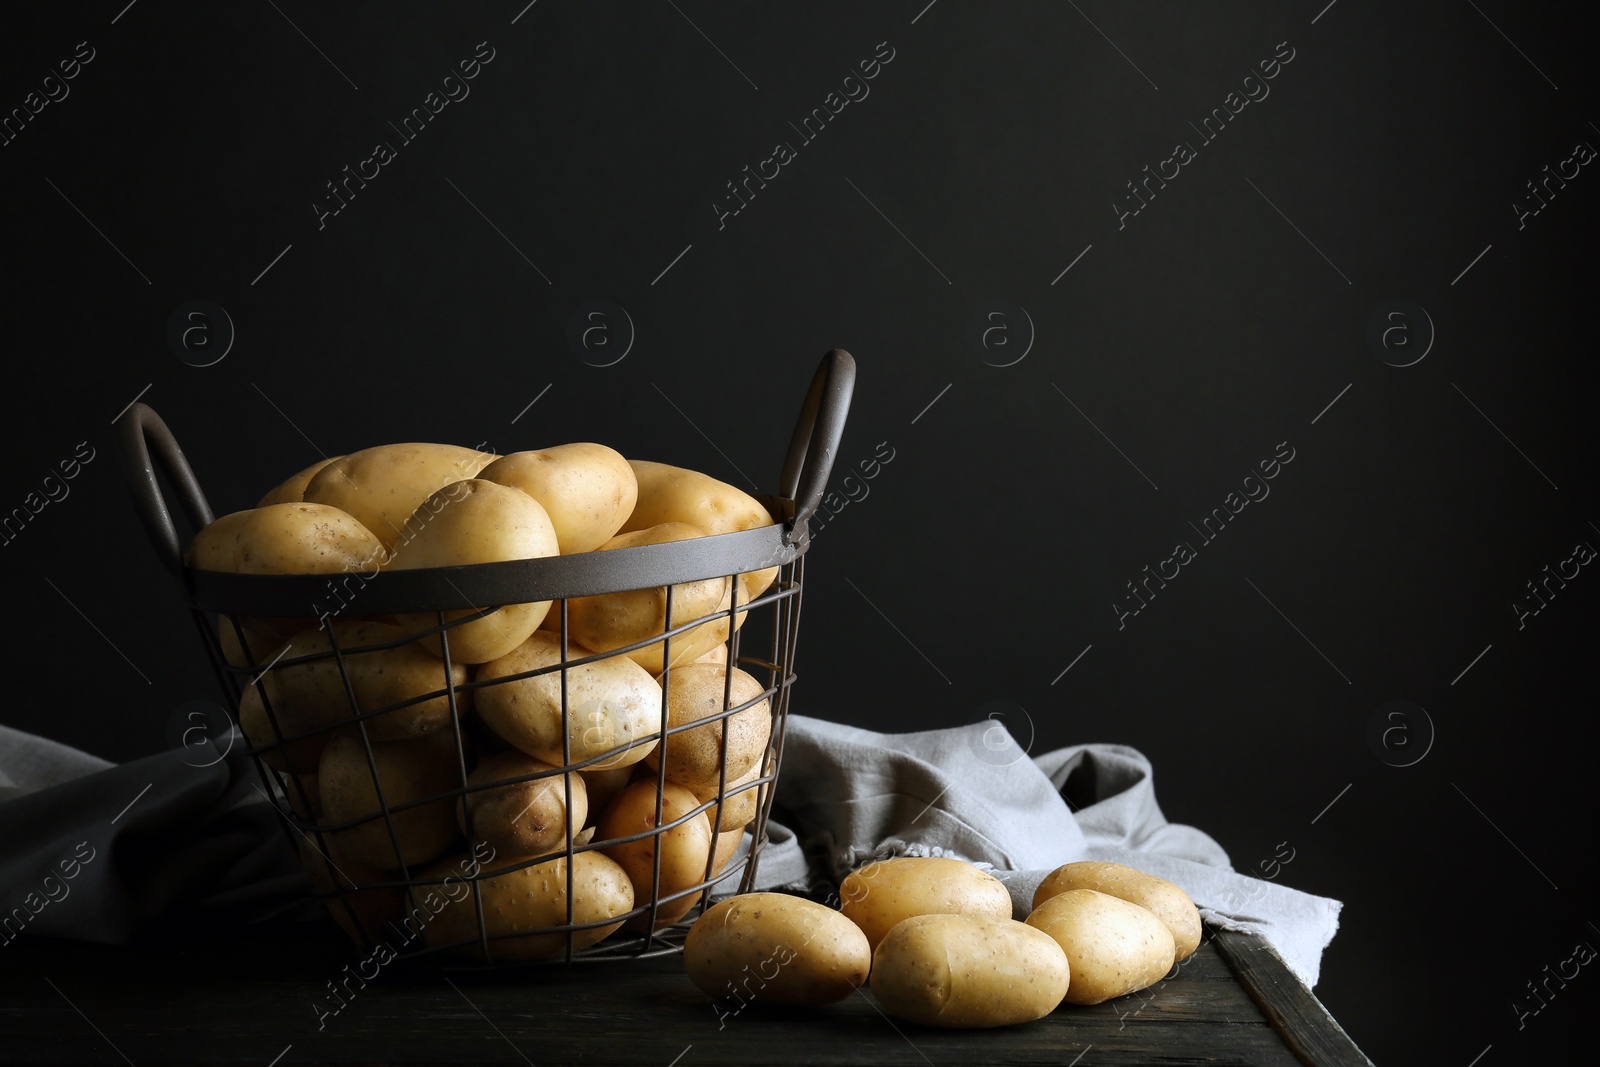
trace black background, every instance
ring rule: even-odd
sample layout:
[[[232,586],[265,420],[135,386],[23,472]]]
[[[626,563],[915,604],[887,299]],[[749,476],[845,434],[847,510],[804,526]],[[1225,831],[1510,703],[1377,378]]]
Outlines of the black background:
[[[0,550],[11,614],[7,722],[121,761],[161,748],[178,705],[215,692],[177,591],[150,554],[120,481],[113,418],[139,395],[178,433],[218,513],[239,508],[312,459],[389,441],[440,440],[507,451],[586,439],[772,491],[803,386],[827,347],[854,352],[860,380],[833,487],[859,495],[825,524],[810,558],[796,710],[889,731],[961,724],[996,710],[1034,753],[1082,740],[1131,743],[1153,759],[1164,811],[1219,838],[1237,867],[1346,902],[1316,992],[1377,1063],[1541,1063],[1579,1034],[1600,984],[1586,969],[1517,1026],[1526,985],[1600,937],[1595,892],[1591,567],[1517,625],[1526,582],[1600,538],[1588,425],[1597,179],[1589,166],[1518,227],[1526,182],[1600,139],[1590,29],[1561,4],[1189,3],[597,4],[179,4],[115,2],[3,11],[1,105],[8,114],[86,39],[95,57],[0,153],[5,225],[8,446],[0,509],[18,508],[83,441],[96,458]],[[168,318],[191,299],[225,307],[237,335],[223,360],[196,368],[167,345]],[[625,307],[637,337],[620,363],[570,350],[568,319],[593,298]],[[482,42],[495,57],[411,144],[391,129]],[[1190,531],[1284,441],[1295,457],[1212,544]],[[883,43],[894,56],[811,144],[791,130]],[[1283,43],[1294,57],[1210,144],[1192,129]],[[1121,628],[1113,604],[1183,539],[1199,556]],[[1183,140],[1198,156],[1120,230],[1114,204]],[[798,156],[720,229],[715,203],[783,140]],[[381,140],[398,156],[320,228],[314,205]],[[1396,299],[1422,306],[1392,335],[1391,366],[1365,340],[1373,309]],[[1397,723],[1388,751],[1367,741],[1373,712],[1394,699],[1427,709]],[[968,337],[990,300],[1026,309],[1003,320],[985,350]],[[865,485],[841,481],[882,444],[894,454]]]

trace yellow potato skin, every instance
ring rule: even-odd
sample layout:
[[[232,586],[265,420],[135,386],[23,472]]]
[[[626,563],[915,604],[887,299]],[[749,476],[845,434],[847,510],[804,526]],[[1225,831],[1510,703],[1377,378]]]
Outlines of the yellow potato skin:
[[[343,458],[341,455],[322,459],[306,467],[267,492],[258,502],[256,506],[261,507],[273,504],[303,502],[305,490],[311,479],[326,466]]]
[[[449,484],[475,477],[482,468],[497,459],[497,455],[454,445],[412,442],[378,446],[352,453],[328,464],[314,475],[305,487],[303,500],[342,508],[367,527],[388,548],[393,548],[412,514],[432,495]]]
[[[1170,971],[1175,961],[1175,948],[1171,932],[1152,912],[1136,904],[1096,890],[1072,889],[1048,898],[1027,917],[1026,924],[1047,933],[1060,945],[1070,962],[1071,982],[1064,1000],[1077,1005],[1093,1005],[1156,984]]]
[[[576,443],[509,454],[485,466],[475,476],[525,491],[545,507],[555,528],[562,555],[596,550],[613,537],[632,512],[637,499],[637,480],[626,459],[614,449],[596,443]]]
[[[188,562],[194,569],[245,574],[331,574],[366,569],[371,573],[388,555],[382,543],[355,517],[337,508],[317,503],[280,503],[221,516],[200,530],[191,543]]]
[[[888,1015],[924,1025],[949,1028],[988,1028],[1028,1022],[1049,1015],[1061,1002],[1069,987],[1070,967],[1066,955],[1051,937],[1027,925],[1008,918],[950,914],[912,916],[894,926],[877,946],[872,956],[871,989]]]
[[[649,767],[658,768],[665,762],[667,779],[706,796],[715,794],[724,761],[729,783],[746,776],[752,767],[758,766],[767,747],[771,729],[770,700],[760,697],[766,687],[743,669],[732,667],[732,681],[725,680],[725,666],[690,663],[671,671],[666,691],[668,727],[677,727],[705,719],[749,701],[757,702],[726,718],[726,748],[724,752],[724,720],[716,720],[667,736],[663,751],[654,751],[644,760]],[[724,700],[725,681],[728,687],[727,704]]]
[[[624,657],[609,657],[566,670],[568,714],[565,726],[572,764],[606,756],[582,770],[593,771],[625,767],[642,761],[659,742],[651,740],[605,756],[611,750],[657,733],[661,727],[663,697],[660,685],[641,667]],[[522,751],[553,765],[563,764],[562,672],[558,671],[479,687],[476,707],[480,718],[500,737]],[[475,678],[480,684],[561,663],[560,638],[546,631],[537,631],[510,653],[477,667]],[[569,643],[569,660],[590,656],[591,651]]]
[[[453,797],[447,796],[398,812],[394,808],[460,787],[459,764],[452,732],[441,731],[416,740],[371,741],[373,758],[401,852],[397,857],[385,818],[380,817],[328,834],[340,853],[369,868],[390,871],[400,868],[402,858],[410,871],[441,856],[459,837]],[[319,762],[317,776],[324,818],[331,824],[342,823],[382,811],[361,738],[341,733],[326,744]]]
[[[404,641],[407,632],[399,627],[375,621],[331,619],[325,628],[309,628],[298,633],[283,646],[282,664],[266,671],[259,681],[286,736],[345,723],[354,715],[348,692],[353,692],[362,713],[436,693],[440,694],[366,720],[368,734],[375,739],[394,740],[420,736],[445,727],[451,722],[450,700],[445,688],[465,686],[469,672],[464,664],[452,663],[448,678],[440,660],[412,642],[366,652],[343,652],[344,676],[332,656],[305,663],[288,663],[299,657],[330,653],[334,639],[342,650]],[[472,690],[460,689],[455,693],[457,710],[463,713],[471,708]]]
[[[1092,889],[1135,903],[1149,910],[1168,927],[1174,938],[1177,961],[1187,959],[1198,947],[1202,932],[1202,922],[1197,909],[1186,892],[1174,883],[1124,865],[1102,861],[1080,861],[1058,867],[1040,883],[1032,902],[1035,909],[1052,896],[1074,889]]]
[[[740,489],[700,472],[651,461],[629,460],[637,481],[639,500],[620,532],[628,533],[666,522],[686,522],[702,528],[711,535],[769,526],[775,521],[761,503]],[[770,585],[778,572],[775,568],[740,575],[746,600],[754,599]]]
[[[963,860],[946,857],[901,857],[870,863],[848,874],[840,885],[841,912],[862,928],[874,950],[893,927],[909,917],[933,914],[961,914],[1009,920],[1013,912],[1009,892],[998,879]]]
[[[667,587],[653,587],[568,599],[568,637],[595,651],[607,651],[666,632]],[[731,581],[724,576],[671,586],[673,628],[717,612],[725,612],[730,605]],[[671,639],[671,665],[692,661],[728,637],[728,619],[720,615]],[[641,530],[619,534],[607,540],[598,550],[606,551],[681,541],[706,536],[704,531],[689,523],[667,522]],[[664,655],[662,643],[654,643],[624,654],[657,676],[663,671]],[[559,608],[550,628],[559,633]]]
[[[541,504],[520,490],[477,478],[452,483],[427,498],[410,517],[387,569],[406,570],[546,557],[558,554],[556,534]],[[486,616],[449,629],[451,661],[483,663],[509,653],[536,630],[548,611],[549,601],[506,605]],[[398,623],[412,633],[437,626],[437,615],[431,612],[398,615]],[[421,638],[422,645],[441,656],[443,647],[438,633]],[[463,610],[445,612],[447,621],[473,614]]]
[[[584,827],[588,813],[588,794],[583,775],[573,772],[485,788],[486,784],[519,776],[559,770],[550,764],[513,750],[483,760],[467,777],[467,785],[476,789],[466,794],[458,807],[458,821],[468,837],[484,840],[502,855],[540,856],[564,845],[568,838],[567,781],[570,777],[571,804],[570,830],[574,835]]]
[[[650,899],[655,878],[655,857],[658,847],[661,854],[656,925],[663,925],[679,919],[695,905],[699,894],[688,894],[671,901],[663,899],[706,880],[707,863],[711,856],[711,825],[706,813],[701,811],[677,826],[636,841],[601,845],[602,851],[623,866],[633,886],[635,900],[642,904]],[[692,793],[669,782],[661,792],[662,812],[659,824],[656,819],[657,782],[647,779],[631,783],[611,804],[597,824],[596,842],[637,834],[673,822],[700,805]],[[630,921],[630,929],[643,928],[644,916]]]
[[[519,931],[535,931],[489,942],[490,962],[514,962],[562,957],[567,951],[569,933],[537,931],[567,924],[567,859],[563,856],[478,881],[487,933],[491,936]],[[634,906],[633,889],[622,867],[598,851],[583,851],[572,856],[572,923],[598,922],[625,913]],[[431,946],[457,945],[448,951],[482,959],[476,905],[469,881],[442,891],[427,901],[426,892],[440,887],[415,887],[410,894],[436,912],[423,928],[424,941]],[[587,947],[613,933],[621,922],[570,932],[574,952]],[[441,877],[462,866],[445,861],[430,869],[428,877]],[[509,856],[492,861],[491,868],[511,862]]]
[[[712,997],[758,1003],[818,1005],[840,1001],[866,981],[872,962],[871,951],[860,929],[828,907],[802,898],[778,893],[751,893],[732,897],[713,906],[692,925],[682,949],[686,972],[697,987]]]

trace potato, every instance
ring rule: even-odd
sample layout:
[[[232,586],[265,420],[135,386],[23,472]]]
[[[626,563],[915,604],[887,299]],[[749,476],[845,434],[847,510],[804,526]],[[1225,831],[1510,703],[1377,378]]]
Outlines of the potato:
[[[461,778],[453,731],[440,731],[416,740],[372,741],[372,755],[390,817],[374,819],[328,834],[340,852],[359,864],[379,870],[396,870],[403,861],[410,871],[441,856],[459,837],[452,796],[446,796],[397,812],[396,808],[459,788]],[[361,738],[343,733],[327,743],[318,765],[318,781],[324,816],[329,824],[340,824],[382,811]],[[398,857],[387,824],[391,822],[401,850]]]
[[[728,660],[729,650],[725,643],[719,643],[692,662],[706,664],[726,664]]]
[[[604,756],[582,770],[589,771],[625,767],[643,760],[658,743],[651,738],[661,729],[663,696],[659,684],[643,668],[623,657],[611,657],[567,669],[568,722],[562,727],[562,672],[558,669],[545,674],[486,685],[478,689],[477,714],[503,739],[530,755],[557,766],[563,763],[562,738],[568,736],[572,764]],[[478,667],[474,676],[480,684],[560,663],[560,638],[540,630],[506,655]],[[569,644],[569,658],[580,658],[593,653]],[[631,748],[619,747],[638,741],[643,741]]]
[[[322,752],[337,731],[322,728],[320,732],[301,738],[282,717],[277,718],[277,730],[262,701],[259,685],[250,685],[244,690],[238,711],[239,726],[245,738],[253,749],[262,749],[270,745],[279,746],[255,754],[270,768],[284,772],[300,774],[316,774]]]
[[[693,907],[699,894],[688,893],[673,900],[664,900],[706,880],[707,864],[711,854],[711,827],[706,812],[699,812],[681,824],[636,841],[600,845],[603,851],[617,861],[627,873],[639,905],[649,901],[656,882],[655,865],[659,842],[660,864],[656,926],[677,921]],[[700,805],[692,793],[669,782],[661,792],[662,813],[659,824],[656,818],[657,789],[654,781],[646,780],[631,783],[608,808],[597,824],[596,843],[649,831],[679,819]],[[629,929],[643,929],[645,915],[630,921]]]
[[[872,961],[871,951],[860,929],[828,907],[802,898],[779,893],[752,893],[732,897],[713,906],[692,925],[683,948],[685,970],[695,985],[710,996],[763,1003],[822,1004],[840,1001],[866,981]]]
[[[229,616],[223,615],[218,617],[218,642],[224,661],[231,666],[259,669],[271,664],[284,644],[283,640],[253,632],[241,622],[237,628]],[[240,634],[243,630],[243,642]]]
[[[301,837],[299,848],[302,864],[306,868],[313,891],[320,897],[331,918],[357,945],[370,945],[389,937],[388,924],[400,922],[405,913],[406,890],[398,887],[366,889],[362,886],[393,880],[393,875],[363,867],[338,853],[329,841],[329,855],[315,847],[312,838]],[[343,894],[335,893],[336,886]]]
[[[957,914],[925,914],[905,919],[890,930],[872,953],[871,990],[889,1015],[927,1026],[966,1028],[1006,1026],[1040,1019],[1058,1007],[1069,988],[1069,959],[1052,937],[1013,919]]]
[[[475,477],[481,469],[500,457],[494,454],[448,444],[402,443],[367,448],[333,461],[312,477],[305,488],[303,500],[335,506],[356,517],[390,550],[396,545],[409,518],[429,497],[449,484]]]
[[[1095,1004],[1147,987],[1164,978],[1175,962],[1175,947],[1171,932],[1149,909],[1093,889],[1072,889],[1048,898],[1027,917],[1027,924],[1051,936],[1065,952],[1071,967],[1071,982],[1064,1000],[1079,1005]]]
[[[574,443],[544,449],[512,453],[492,462],[475,476],[522,490],[544,506],[556,530],[561,555],[596,550],[617,533],[634,508],[637,497],[637,481],[624,456],[607,446],[591,443]]]
[[[1081,861],[1060,866],[1040,883],[1032,902],[1035,910],[1050,897],[1072,889],[1093,889],[1137,904],[1153,912],[1173,934],[1177,961],[1181,961],[1191,955],[1199,945],[1202,931],[1201,917],[1186,891],[1171,882],[1120,864],[1098,861]]]
[[[725,833],[742,828],[754,820],[758,812],[761,786],[749,785],[762,776],[762,765],[758,761],[743,775],[736,779],[730,778],[722,795],[724,799],[720,807],[720,816],[717,806],[707,810],[719,830]],[[690,790],[702,804],[718,797],[717,783],[713,780],[708,786]]]
[[[308,466],[275,487],[263,496],[257,503],[257,508],[280,503],[295,503],[304,501],[304,492],[311,479],[326,466],[345,457],[336,456],[322,459]]]
[[[608,807],[612,799],[622,791],[631,779],[634,771],[641,763],[628,766],[597,770],[591,767],[580,772],[585,782],[590,814],[597,815]]]
[[[456,706],[461,713],[471,708],[473,691],[465,688],[469,671],[463,663],[452,663],[448,675],[441,660],[407,639],[404,629],[379,622],[332,619],[324,629],[311,628],[298,633],[285,644],[280,664],[264,672],[259,681],[286,736],[339,725],[350,721],[355,712],[349,700],[352,692],[362,714],[392,705],[416,701],[365,720],[369,736],[383,741],[419,736],[450,725],[451,715],[447,687],[457,687]],[[335,639],[341,650],[344,676],[331,652]],[[343,650],[405,642],[367,652],[347,652]],[[324,655],[328,658],[293,664],[292,660],[309,655]]]
[[[685,522],[702,528],[710,535],[756,528],[773,524],[774,520],[761,503],[740,489],[696,471],[648,461],[629,460],[638,484],[638,500],[632,513],[622,527],[624,533],[637,531],[665,522]],[[747,601],[756,598],[771,584],[777,573],[777,567],[740,575]]]
[[[960,914],[1009,920],[1013,910],[1008,890],[998,879],[963,860],[947,857],[899,857],[867,864],[845,876],[840,888],[841,912],[862,928],[874,950],[893,927],[909,917],[934,914]]]
[[[569,945],[567,932],[549,932],[547,928],[568,925],[567,858],[563,856],[478,881],[491,962],[527,961],[564,956]],[[597,851],[583,851],[572,856],[572,924],[600,922],[628,912],[634,905],[633,888],[621,866]],[[434,914],[423,928],[424,941],[431,946],[457,945],[449,951],[482,959],[476,901],[469,882],[451,886],[413,888],[412,897]],[[622,925],[618,922],[570,932],[574,952],[600,941]],[[446,863],[426,871],[427,877],[439,877],[452,871]],[[495,935],[516,935],[498,939]]]
[[[355,518],[336,508],[314,503],[281,503],[221,516],[200,530],[191,543],[186,562],[196,570],[249,574],[308,574],[375,573],[389,555],[381,542]],[[239,622],[250,631],[274,639],[286,638],[317,621],[310,616],[298,617],[240,617]]]
[[[584,828],[588,813],[587,789],[582,775],[573,772],[492,787],[464,795],[457,811],[458,820],[465,835],[488,842],[498,853],[516,856],[538,856],[565,845],[569,835]],[[488,783],[543,772],[558,772],[558,768],[515,750],[482,761],[467,778],[467,785],[478,788]],[[567,783],[569,779],[572,800],[570,825],[567,816]]]
[[[763,696],[765,687],[748,673],[734,666],[731,682],[726,682],[723,666],[690,663],[671,671],[666,693],[668,727],[678,727],[720,714],[728,708],[754,701],[750,706],[723,719],[716,719],[666,737],[663,751],[652,752],[644,762],[658,769],[664,759],[668,780],[703,794],[715,793],[725,758],[727,781],[739,780],[762,761],[771,733],[771,712],[769,700]],[[725,683],[730,690],[724,703]]]
[[[607,651],[665,633],[668,587],[655,587],[570,599],[568,603],[568,638],[596,651]],[[733,582],[724,576],[671,586],[672,628],[712,614],[728,611]],[[719,615],[670,639],[670,664],[690,662],[728,639],[727,615]],[[614,536],[599,548],[611,550],[687,540],[705,536],[704,531],[687,523],[665,523],[643,530]],[[654,643],[624,654],[657,676],[664,670],[664,644]],[[559,632],[559,610],[551,630]]]
[[[294,774],[294,781],[282,781],[281,786],[292,811],[303,821],[313,824],[321,823],[322,809],[318,782],[315,773]]]
[[[316,503],[284,503],[223,515],[201,529],[192,541],[188,556],[188,565],[199,570],[246,574],[333,574],[365,568],[372,570],[388,556],[383,544],[353,516],[334,507]]]
[[[557,536],[541,504],[521,491],[484,480],[470,479],[452,483],[427,498],[408,519],[402,539],[397,545],[388,569],[403,570],[545,557],[557,554]],[[549,601],[505,605],[486,616],[449,629],[450,659],[466,663],[483,663],[509,653],[536,630],[549,608]],[[437,626],[437,615],[432,611],[400,616],[400,624],[413,633]],[[443,655],[438,633],[420,639],[434,654]],[[447,621],[473,614],[469,609],[444,612]]]

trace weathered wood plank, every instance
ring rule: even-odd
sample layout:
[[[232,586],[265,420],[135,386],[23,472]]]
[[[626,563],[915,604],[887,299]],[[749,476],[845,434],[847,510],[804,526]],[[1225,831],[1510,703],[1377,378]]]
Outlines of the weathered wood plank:
[[[96,1063],[259,1065],[348,1064],[525,1063],[786,1064],[888,1065],[969,1062],[1095,1067],[1214,1064],[1295,1067],[1296,1057],[1212,941],[1157,988],[1090,1008],[1066,1006],[1036,1023],[990,1031],[941,1031],[888,1020],[867,991],[829,1007],[807,1010],[712,1002],[687,981],[677,956],[499,975],[450,973],[391,965],[365,986],[351,979],[340,1010],[327,985],[350,976],[363,955],[326,924],[278,923],[241,931],[178,931],[156,946],[126,949],[27,938],[8,947],[0,979],[0,1061],[33,1064]],[[1252,981],[1271,988],[1271,960],[1250,956]],[[1287,991],[1279,991],[1278,1026],[1294,1028]]]
[[[1219,955],[1237,973],[1239,981],[1302,1062],[1319,1067],[1374,1067],[1369,1059],[1308,989],[1293,974],[1274,950],[1261,939],[1233,931],[1210,930],[1211,940]]]

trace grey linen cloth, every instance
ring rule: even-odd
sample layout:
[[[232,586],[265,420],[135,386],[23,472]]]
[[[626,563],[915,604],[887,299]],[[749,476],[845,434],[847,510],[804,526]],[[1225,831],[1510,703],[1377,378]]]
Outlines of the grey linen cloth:
[[[118,765],[47,739],[0,725],[0,952],[24,932],[105,943],[126,943],[162,916],[191,920],[259,914],[268,903],[307,893],[310,885],[269,804],[237,732]]]
[[[883,734],[793,714],[787,720],[774,820],[758,866],[757,887],[826,892],[847,872],[871,859],[899,855],[953,855],[991,868],[1011,891],[1016,917],[1026,916],[1039,881],[1059,864],[1085,859],[1111,860],[1157,875],[1184,887],[1213,925],[1261,934],[1308,987],[1318,979],[1321,954],[1336,932],[1341,903],[1231,871],[1225,851],[1195,828],[1168,823],[1155,800],[1151,764],[1135,749],[1113,744],[1074,745],[1032,759],[996,720],[919,733]],[[117,765],[49,740],[0,726],[0,949],[25,933],[125,944],[159,919],[203,914],[242,919],[305,897],[310,885],[236,733]]]
[[[1322,953],[1337,930],[1342,903],[1233,871],[1223,847],[1200,830],[1167,822],[1155,798],[1151,763],[1134,748],[1113,744],[1077,744],[1030,759],[1002,724],[992,719],[956,728],[901,734],[882,734],[793,714],[788,719],[776,800],[784,825],[769,825],[770,842],[760,853],[758,886],[818,889],[870,859],[902,855],[947,855],[990,866],[1011,892],[1015,917],[1026,917],[1039,882],[1059,865],[1080,860],[1104,860],[1124,864],[1176,883],[1188,893],[1210,924],[1260,934],[1309,988],[1318,981]]]

